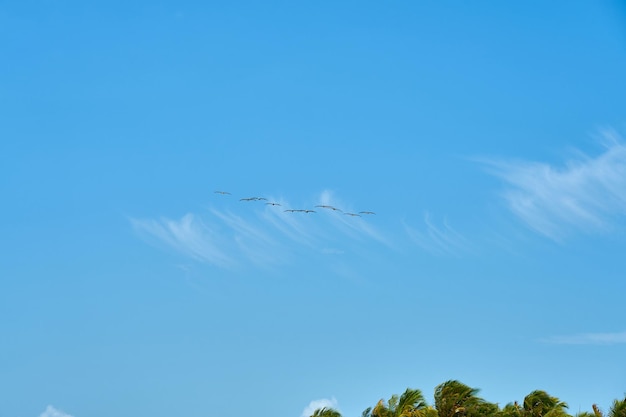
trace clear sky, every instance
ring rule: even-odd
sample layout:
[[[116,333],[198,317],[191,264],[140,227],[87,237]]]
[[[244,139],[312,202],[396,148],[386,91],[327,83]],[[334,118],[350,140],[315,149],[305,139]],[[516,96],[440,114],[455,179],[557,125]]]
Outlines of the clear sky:
[[[615,1],[344,1],[220,2],[180,1],[91,2],[44,0],[0,2],[0,211],[0,417],[301,416],[312,402],[335,405],[345,416],[359,416],[363,409],[408,387],[421,389],[431,404],[434,386],[452,378],[481,389],[483,398],[504,405],[540,388],[568,402],[572,413],[590,410],[594,401],[605,409],[626,391],[626,45],[626,4]],[[284,212],[290,209],[314,209],[316,213]],[[269,200],[239,201],[254,196]]]

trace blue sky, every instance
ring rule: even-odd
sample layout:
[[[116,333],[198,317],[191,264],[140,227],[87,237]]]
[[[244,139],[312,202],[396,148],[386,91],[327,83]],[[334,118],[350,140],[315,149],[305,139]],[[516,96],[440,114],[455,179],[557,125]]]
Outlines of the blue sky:
[[[621,2],[319,2],[86,2],[50,1],[0,2],[0,180],[2,227],[0,270],[0,417],[194,416],[243,414],[301,416],[312,406],[329,403],[349,417],[407,387],[420,388],[431,403],[434,386],[451,378],[479,388],[486,399],[503,405],[541,388],[569,403],[571,412],[588,411],[594,402],[605,408],[626,390],[626,309],[623,304],[626,237],[626,6]],[[282,205],[239,200],[255,195]],[[315,213],[289,213],[286,209],[316,209]]]

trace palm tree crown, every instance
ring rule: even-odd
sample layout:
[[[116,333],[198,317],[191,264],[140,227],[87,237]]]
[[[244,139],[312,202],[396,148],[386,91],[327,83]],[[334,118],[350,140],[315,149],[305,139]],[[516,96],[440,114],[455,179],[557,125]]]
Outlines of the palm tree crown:
[[[423,395],[420,390],[407,388],[405,392],[400,396],[394,395],[386,402],[381,399],[373,409],[369,408],[364,411],[361,417],[427,417],[428,407]]]
[[[316,409],[310,417],[342,417],[340,413],[336,410],[332,408],[326,407],[322,407],[324,408]]]

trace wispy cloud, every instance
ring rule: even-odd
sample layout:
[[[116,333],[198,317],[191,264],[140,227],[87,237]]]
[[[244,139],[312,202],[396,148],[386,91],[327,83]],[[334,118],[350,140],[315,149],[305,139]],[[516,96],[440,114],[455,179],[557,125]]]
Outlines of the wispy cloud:
[[[602,136],[603,152],[595,157],[576,152],[577,156],[557,166],[546,163],[527,161],[508,162],[499,160],[485,161],[491,169],[492,173],[504,180],[507,186],[503,196],[510,210],[529,227],[539,233],[555,240],[561,240],[574,230],[589,232],[610,230],[616,217],[626,214],[626,145],[614,131],[603,131]]]
[[[221,236],[215,231],[211,229],[206,225],[194,214],[188,213],[179,220],[172,220],[164,218],[157,220],[144,220],[130,219],[134,229],[151,237],[155,238],[159,241],[192,258],[222,267],[227,267],[233,265],[233,259],[224,252],[223,248],[220,244]]]
[[[439,255],[459,255],[463,252],[468,252],[470,247],[468,240],[451,226],[445,218],[438,227],[432,219],[430,215],[427,211],[423,218],[424,225],[418,229],[405,223],[404,227],[411,240],[424,250],[432,254]]]
[[[541,340],[542,342],[552,344],[583,345],[603,345],[626,344],[626,331],[622,332],[608,333],[585,333],[570,335],[560,335],[547,338]]]
[[[71,415],[63,412],[55,408],[51,405],[48,405],[46,409],[39,417],[72,417]]]
[[[345,212],[357,214],[360,210],[353,210],[350,205],[336,198],[334,194],[329,190],[324,190],[319,194],[317,205],[325,205],[339,208],[343,211],[336,211],[323,208],[319,210],[322,214],[326,215],[333,224],[335,228],[354,239],[365,240],[374,240],[388,247],[393,247],[391,240],[378,230],[367,220],[368,214],[363,214],[359,217],[346,216]]]
[[[240,254],[245,258],[257,265],[263,265],[280,263],[285,251],[281,244],[267,229],[263,223],[255,224],[254,222],[247,220],[241,216],[212,209],[210,211],[214,217],[222,221],[229,229],[228,233],[234,242]]]
[[[234,211],[212,208],[202,215],[189,213],[178,220],[165,218],[155,219],[131,219],[131,224],[136,231],[159,245],[164,245],[198,261],[223,268],[229,268],[245,263],[251,263],[258,266],[269,266],[283,263],[300,250],[310,250],[316,254],[328,255],[328,248],[332,248],[334,254],[341,254],[348,248],[355,251],[361,243],[377,242],[390,246],[387,239],[364,217],[347,217],[340,211],[335,212],[317,207],[314,213],[284,212],[293,206],[284,199],[271,199],[280,204],[275,206],[257,203],[236,205]],[[330,191],[323,191],[317,200],[324,204],[329,204]],[[312,209],[316,203],[312,202],[305,207],[296,207]]]
[[[315,410],[323,408],[330,408],[337,409],[338,406],[337,401],[333,396],[331,399],[320,399],[311,401],[308,406],[306,406],[301,414],[301,417],[309,417],[313,414]]]
[[[269,206],[260,214],[261,218],[265,221],[272,230],[273,234],[299,245],[314,247],[317,243],[318,236],[316,231],[311,222],[311,214],[291,213],[285,213],[284,210],[293,206],[285,199],[278,199],[281,205],[279,209]]]

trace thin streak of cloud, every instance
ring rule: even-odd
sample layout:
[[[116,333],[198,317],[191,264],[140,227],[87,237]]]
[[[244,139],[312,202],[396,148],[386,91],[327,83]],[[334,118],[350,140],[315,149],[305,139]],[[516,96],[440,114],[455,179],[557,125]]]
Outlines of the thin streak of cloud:
[[[269,245],[273,245],[276,244],[275,240],[270,237],[267,233],[259,228],[254,226],[239,216],[229,213],[225,213],[215,210],[211,210],[212,214],[221,220],[235,232],[245,238]]]
[[[581,345],[603,345],[626,344],[626,331],[622,332],[608,333],[585,333],[570,335],[565,335],[553,336],[542,340],[542,342],[550,344]]]
[[[301,414],[301,417],[309,417],[313,414],[315,410],[323,408],[330,408],[337,409],[338,404],[336,399],[333,397],[330,399],[320,399],[311,401],[304,409]]]
[[[357,233],[352,237],[363,239],[373,239],[389,247],[392,246],[390,241],[386,238],[378,231],[364,218],[355,218],[344,216],[342,217],[336,216],[335,220],[344,226],[344,230],[349,230]]]
[[[310,220],[310,214],[290,213],[285,213],[284,210],[291,205],[285,200],[278,200],[281,205],[279,208],[269,206],[261,213],[261,217],[287,238],[297,243],[310,247],[314,246],[316,238],[314,231],[307,227],[307,220]]]
[[[439,227],[432,221],[429,212],[424,212],[424,227],[420,230],[405,224],[405,230],[413,242],[426,251],[432,254],[441,255],[447,254],[452,255],[460,255],[460,253],[469,251],[469,245],[467,239],[453,228],[445,218]]]
[[[336,211],[321,208],[320,211],[324,211],[331,218],[335,225],[340,227],[343,232],[355,239],[373,239],[383,244],[388,247],[392,247],[392,242],[380,232],[373,227],[366,217],[370,215],[364,215],[359,218],[355,218],[351,216],[346,216],[345,213],[339,213]],[[351,210],[344,210],[347,205],[336,199],[330,190],[325,190],[320,193],[318,200],[320,205],[327,205],[339,208],[345,211],[351,212]]]
[[[158,220],[145,220],[131,219],[131,223],[135,230],[153,237],[180,252],[194,259],[221,267],[229,267],[233,265],[233,260],[218,246],[219,240],[217,233],[207,227],[204,223],[191,213],[188,213],[179,220],[172,220],[165,218]]]
[[[256,205],[237,213],[209,208],[204,218],[210,221],[211,227],[207,226],[200,216],[188,213],[179,220],[163,218],[158,220],[150,219],[130,219],[134,229],[142,234],[183,254],[199,261],[223,268],[231,268],[247,262],[260,266],[285,263],[302,248],[312,249],[316,254],[329,254],[323,248],[332,248],[342,253],[342,248],[349,247],[354,251],[359,249],[355,242],[365,243],[375,241],[391,247],[388,239],[375,229],[368,219],[347,217],[338,211],[334,212],[324,209],[317,209],[315,213],[286,213],[285,209],[291,206],[286,201],[277,199],[270,200],[281,204],[280,206]],[[330,202],[330,193],[324,190],[319,197],[322,202]]]
[[[504,180],[507,186],[503,196],[510,210],[530,228],[547,237],[559,241],[574,230],[589,232],[606,231],[611,230],[613,222],[617,216],[623,216],[626,212],[626,146],[614,131],[606,131],[601,133],[604,150],[600,155],[593,157],[578,152],[578,158],[569,160],[559,167],[547,163],[527,162],[483,161],[490,167],[493,174]]]
[[[52,406],[53,405],[48,405],[46,409],[43,413],[41,413],[39,417],[72,417],[71,415],[57,409]]]

